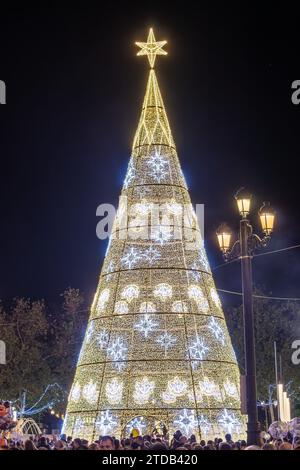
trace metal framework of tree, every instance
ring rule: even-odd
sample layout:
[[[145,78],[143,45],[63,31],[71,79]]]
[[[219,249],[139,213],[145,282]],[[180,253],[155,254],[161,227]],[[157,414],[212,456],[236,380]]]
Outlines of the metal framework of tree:
[[[239,371],[224,317],[221,303],[214,284],[195,213],[192,207],[186,183],[180,167],[173,138],[154,69],[156,55],[166,55],[163,47],[167,41],[156,42],[151,28],[146,42],[137,44],[140,48],[138,55],[145,55],[149,58],[150,71],[140,119],[134,139],[131,157],[98,286],[91,309],[89,322],[79,357],[73,385],[69,397],[63,431],[70,435],[92,439],[105,434],[119,436],[128,433],[134,426],[144,433],[163,423],[170,432],[180,429],[185,434],[194,433],[206,438],[230,432],[239,437],[244,431],[244,420],[240,412]],[[182,237],[175,236],[179,229]],[[160,208],[159,214],[154,210]]]

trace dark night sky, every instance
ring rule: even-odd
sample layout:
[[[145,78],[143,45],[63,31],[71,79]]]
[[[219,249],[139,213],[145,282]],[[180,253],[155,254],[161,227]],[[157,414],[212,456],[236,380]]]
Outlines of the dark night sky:
[[[214,238],[215,228],[225,219],[233,228],[239,223],[232,195],[244,184],[255,194],[253,221],[257,222],[256,212],[263,200],[270,200],[277,211],[277,225],[270,249],[275,249],[299,243],[299,178],[298,174],[300,107],[291,103],[291,83],[300,77],[299,38],[300,16],[294,9],[283,11],[274,4],[265,12],[254,6],[242,10],[211,8],[186,2],[158,5],[151,2],[148,9],[142,4],[131,9],[114,2],[104,8],[100,2],[98,7],[65,7],[11,8],[1,12],[0,36],[1,42],[0,79],[6,81],[8,105],[0,107],[0,145],[1,163],[0,298],[7,299],[13,296],[42,297],[53,300],[68,286],[78,287],[92,296],[107,243],[96,239],[96,207],[103,202],[116,203],[125,174],[144,93],[148,69],[145,58],[136,57],[135,40],[145,40],[149,25],[153,26],[157,39],[167,39],[168,58],[158,58],[156,70],[182,167],[189,185],[193,202],[205,204],[206,241],[211,266],[222,263]],[[300,250],[262,257],[255,261],[254,274],[256,281],[278,296],[299,296]],[[231,265],[217,271],[215,277],[218,287],[229,289],[240,288],[239,267]]]

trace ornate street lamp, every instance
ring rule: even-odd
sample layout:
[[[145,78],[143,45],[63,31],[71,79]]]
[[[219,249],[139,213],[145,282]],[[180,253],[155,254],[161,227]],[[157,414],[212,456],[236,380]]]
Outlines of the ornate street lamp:
[[[259,211],[259,215],[261,223],[262,230],[265,235],[265,236],[270,237],[270,236],[273,231],[275,217],[275,213],[273,209],[271,207],[269,202],[264,202],[262,207],[261,207]]]
[[[217,237],[220,248],[220,249],[225,256],[230,250],[231,235],[231,231],[229,228],[226,224],[222,224],[218,229],[216,233],[217,233]]]
[[[254,326],[253,316],[252,281],[252,259],[255,249],[266,247],[270,240],[270,236],[273,230],[275,217],[275,213],[270,204],[265,202],[259,211],[259,216],[264,236],[262,238],[253,233],[253,229],[248,219],[251,206],[251,196],[243,187],[236,193],[235,197],[241,218],[238,238],[232,246],[230,246],[231,236],[231,231],[224,223],[217,229],[217,239],[225,261],[236,258],[241,260],[242,287],[243,297],[244,334],[245,356],[246,384],[246,395],[248,422],[247,423],[247,437],[248,445],[255,444],[259,444],[260,436],[257,409],[256,372],[255,349]]]

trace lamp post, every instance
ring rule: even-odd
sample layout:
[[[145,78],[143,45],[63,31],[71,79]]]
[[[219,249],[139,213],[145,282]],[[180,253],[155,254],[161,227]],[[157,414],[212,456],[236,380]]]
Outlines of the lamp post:
[[[264,203],[259,212],[259,216],[264,236],[261,238],[257,235],[253,233],[253,229],[248,218],[250,212],[251,202],[251,195],[242,188],[236,193],[235,197],[240,215],[241,215],[238,239],[230,249],[231,231],[227,226],[222,224],[217,231],[217,239],[225,261],[238,257],[241,261],[242,288],[243,298],[244,336],[245,360],[246,382],[246,405],[248,418],[247,427],[247,439],[248,445],[259,444],[259,427],[257,409],[256,374],[255,346],[253,310],[252,285],[252,260],[253,254],[256,249],[265,247],[269,243],[271,234],[273,230],[275,214],[268,202]]]

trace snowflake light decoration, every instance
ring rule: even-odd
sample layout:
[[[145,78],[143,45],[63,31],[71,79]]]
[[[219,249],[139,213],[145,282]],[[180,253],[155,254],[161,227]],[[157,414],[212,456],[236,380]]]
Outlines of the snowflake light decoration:
[[[116,378],[114,378],[109,382],[107,382],[105,389],[107,401],[112,405],[120,404],[122,400],[124,386],[122,381],[120,381]]]
[[[170,394],[172,394],[177,397],[178,396],[184,395],[187,392],[188,386],[187,382],[183,380],[176,376],[173,380],[168,381],[167,389]]]
[[[99,390],[97,390],[97,386],[91,379],[88,384],[84,385],[82,391],[82,396],[89,404],[93,404],[96,403],[99,394]]]
[[[73,429],[73,435],[76,439],[76,437],[80,437],[82,436],[84,432],[85,426],[84,422],[81,416],[77,416],[79,417],[76,417]]]
[[[150,333],[156,330],[157,325],[158,327],[158,322],[153,319],[150,314],[144,314],[139,320],[138,322],[134,324],[134,328],[144,334],[144,337],[147,338]]]
[[[172,297],[172,286],[166,283],[159,283],[155,288],[153,292],[154,296],[159,298],[163,301],[165,301],[167,299]]]
[[[71,392],[69,400],[73,402],[78,403],[80,398],[81,390],[81,388],[79,382],[77,381],[74,385]]]
[[[223,384],[223,385],[226,395],[230,397],[238,400],[239,398],[239,393],[236,385],[232,382],[230,382],[228,378],[227,379]]]
[[[217,308],[220,309],[221,307],[221,302],[217,292],[215,288],[213,286],[210,290],[210,293],[212,300]]]
[[[147,425],[143,416],[139,416],[134,418],[126,425],[126,430],[128,434],[131,434],[132,430],[137,428],[141,436],[142,435],[143,435],[147,427]]]
[[[161,253],[158,251],[159,250],[152,245],[144,252],[143,256],[145,261],[151,265],[155,262],[161,258]]]
[[[100,435],[106,435],[112,432],[118,424],[118,422],[116,418],[113,414],[111,414],[110,410],[104,410],[106,411],[101,411],[98,415],[95,424]]]
[[[225,344],[225,336],[224,332],[222,328],[218,322],[215,318],[216,317],[211,317],[208,323],[208,327],[211,331],[215,337],[222,345],[223,347]]]
[[[158,169],[153,168],[152,171],[151,175],[156,182],[161,183],[161,181],[163,181],[167,178],[168,174],[167,170],[162,168],[156,168]]]
[[[134,401],[139,404],[146,404],[149,400],[153,392],[155,387],[155,383],[154,381],[150,381],[147,377],[144,377],[140,380],[136,381],[133,395]]]
[[[188,347],[191,359],[202,360],[204,359],[209,349],[206,345],[203,339],[197,335],[192,344]]]
[[[126,359],[127,354],[126,354],[128,349],[123,338],[119,336],[112,341],[110,345],[107,349],[107,353],[108,357],[112,359],[113,362],[114,360],[114,364],[113,364],[116,369],[120,371],[125,367],[125,363],[120,361],[125,361]]]
[[[105,329],[101,329],[96,338],[97,344],[99,345],[100,349],[106,349],[108,345],[109,339],[109,332]]]
[[[210,432],[212,428],[212,424],[211,423],[208,419],[208,418],[203,415],[200,415],[198,418],[198,422],[200,427],[201,433],[205,434],[205,435],[209,433]]]
[[[188,436],[193,433],[194,433],[197,428],[198,424],[195,414],[194,410],[192,410],[183,409],[182,414],[178,415],[176,419],[174,421],[174,425],[177,429],[182,430],[185,435]]]
[[[240,421],[232,411],[227,411],[229,410],[225,409],[217,416],[217,421],[219,425],[222,429],[224,433],[228,433],[232,434],[234,432],[238,434],[240,431],[241,426],[241,422]]]
[[[140,313],[154,313],[156,312],[156,308],[154,303],[152,302],[142,302],[139,309]]]
[[[121,296],[124,300],[125,298],[129,303],[134,299],[139,297],[140,290],[138,286],[133,284],[131,285],[127,285],[123,290],[121,294]]]
[[[130,186],[136,175],[136,170],[132,158],[129,163],[126,176],[124,182],[124,188],[126,189]]]
[[[139,251],[135,248],[134,247],[130,247],[122,257],[121,260],[122,265],[126,267],[127,269],[131,269],[141,260],[141,256]]]
[[[110,290],[107,288],[105,288],[100,294],[98,299],[97,306],[97,312],[100,313],[104,311],[107,302],[108,302],[110,294]]]
[[[129,308],[127,302],[121,300],[116,302],[114,312],[117,314],[127,314],[129,310]]]
[[[148,165],[150,167],[151,171],[151,175],[155,181],[159,183],[167,177],[168,171],[167,173],[168,165],[168,160],[164,157],[160,155],[157,152],[149,158]]]
[[[162,347],[165,349],[165,353],[175,342],[176,344],[177,339],[175,336],[165,331],[164,333],[157,337],[156,342],[157,343]]]

